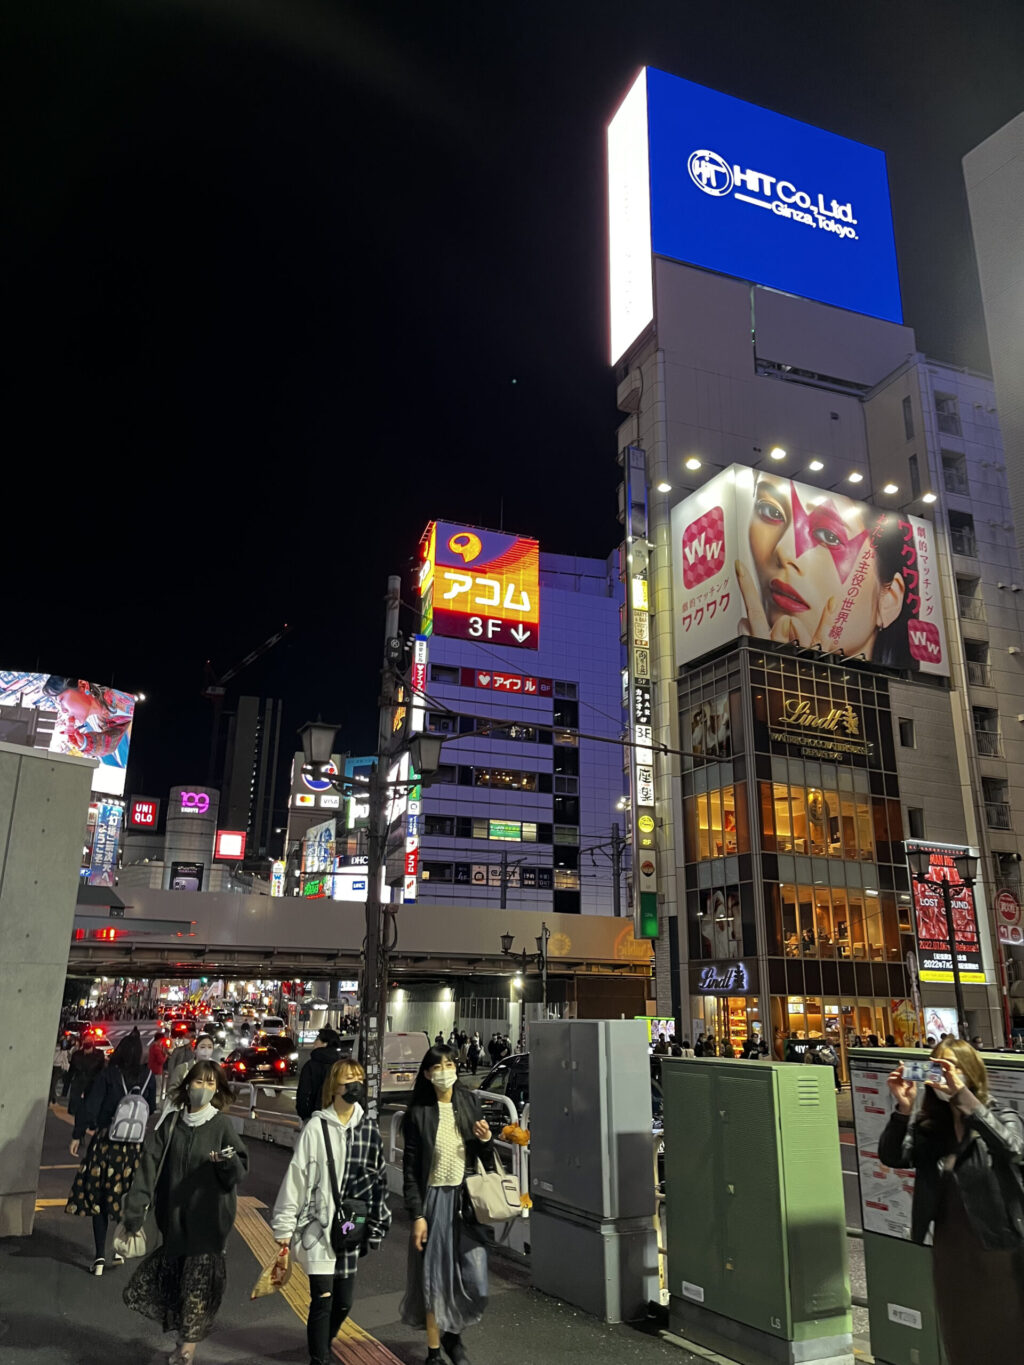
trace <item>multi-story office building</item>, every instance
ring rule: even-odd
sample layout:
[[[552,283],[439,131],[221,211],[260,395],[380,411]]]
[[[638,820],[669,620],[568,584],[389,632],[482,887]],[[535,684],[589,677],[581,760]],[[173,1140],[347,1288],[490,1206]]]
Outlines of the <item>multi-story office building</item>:
[[[220,740],[223,751],[221,790],[222,823],[227,828],[247,832],[247,858],[265,861],[278,841],[274,841],[276,787],[278,770],[282,701],[275,699],[240,696],[234,711],[220,717],[221,731]]]
[[[618,901],[614,868],[622,865],[622,802],[620,584],[610,561],[540,553],[540,633],[538,649],[510,648],[434,633],[429,637],[425,729],[445,736],[441,769],[422,796],[418,898],[426,902],[608,914],[626,908],[625,875],[618,877]]]
[[[1017,562],[991,381],[923,358],[901,313],[882,154],[655,72],[642,73],[609,128],[613,360],[624,419],[617,436],[644,525],[628,519],[635,568],[648,579],[655,808],[653,857],[658,899],[657,990],[659,1011],[718,1036],[826,1037],[845,1046],[863,1035],[909,1037],[953,1023],[954,990],[948,941],[931,942],[903,850],[905,838],[973,848],[981,855],[975,892],[978,926],[957,939],[968,1027],[991,1042],[1004,1036],[1003,958],[993,911],[997,893],[1018,888],[1015,826],[1024,816],[1018,769],[1024,749],[1024,675],[1020,672]],[[635,552],[641,538],[650,548],[646,568]]]

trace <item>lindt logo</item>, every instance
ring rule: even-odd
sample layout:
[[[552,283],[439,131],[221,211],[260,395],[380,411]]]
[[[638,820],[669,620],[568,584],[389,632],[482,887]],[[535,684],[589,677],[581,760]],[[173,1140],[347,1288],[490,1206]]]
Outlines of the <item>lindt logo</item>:
[[[705,513],[684,530],[682,544],[684,586],[691,587],[698,585],[722,570],[725,564],[725,542],[724,509],[720,505]]]
[[[939,663],[942,659],[941,641],[938,630],[934,623],[915,620],[910,620],[908,624],[908,638],[911,657],[922,662]]]

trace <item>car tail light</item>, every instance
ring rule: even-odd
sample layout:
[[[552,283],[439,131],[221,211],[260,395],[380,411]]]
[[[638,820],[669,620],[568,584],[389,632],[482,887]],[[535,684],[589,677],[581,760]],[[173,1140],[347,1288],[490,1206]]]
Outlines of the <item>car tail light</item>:
[[[240,1061],[236,1063],[236,1069],[241,1072],[246,1072],[246,1066],[244,1062]]]
[[[280,1059],[275,1062],[275,1069],[282,1071],[286,1070],[286,1064],[284,1060]]]

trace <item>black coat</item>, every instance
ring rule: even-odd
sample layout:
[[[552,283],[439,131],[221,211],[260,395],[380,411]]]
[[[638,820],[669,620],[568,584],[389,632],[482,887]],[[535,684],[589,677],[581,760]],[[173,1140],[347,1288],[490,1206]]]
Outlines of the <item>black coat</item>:
[[[436,1102],[431,1104],[412,1104],[407,1110],[403,1124],[404,1151],[403,1162],[403,1195],[410,1219],[422,1218],[429,1183],[438,1126],[438,1106]],[[465,1144],[467,1173],[475,1171],[478,1157],[483,1163],[486,1170],[495,1170],[493,1141],[482,1141],[473,1135],[473,1126],[483,1116],[479,1100],[474,1092],[457,1083],[452,1092],[456,1123]]]
[[[248,1156],[244,1141],[227,1115],[219,1112],[208,1123],[189,1128],[180,1117],[174,1125],[170,1116],[145,1139],[141,1162],[124,1205],[123,1222],[130,1233],[143,1225],[147,1207],[152,1203],[157,1224],[163,1236],[163,1250],[166,1257],[222,1253],[237,1213],[236,1187],[248,1170]],[[219,1163],[210,1162],[209,1153],[230,1146],[235,1148],[236,1156]],[[167,1143],[171,1144],[155,1191],[155,1173]]]
[[[95,1080],[106,1064],[104,1056],[97,1048],[88,1053],[83,1049],[79,1048],[72,1053],[69,1065],[69,1089],[68,1112],[73,1118],[89,1093]]]
[[[323,1087],[334,1064],[347,1056],[338,1047],[324,1046],[313,1049],[309,1058],[300,1071],[297,1088],[295,1107],[300,1118],[304,1121],[309,1121],[314,1113],[325,1107],[322,1097]]]
[[[87,1096],[75,1116],[73,1138],[81,1139],[88,1130],[108,1129],[120,1101],[135,1085],[142,1087],[142,1094],[151,1113],[155,1105],[155,1080],[146,1067],[141,1068],[135,1077],[124,1077],[116,1064],[110,1063],[96,1078]]]
[[[958,1148],[952,1174],[973,1231],[987,1250],[1011,1250],[1024,1243],[1024,1123],[1014,1110],[992,1102],[986,1107],[969,1092],[962,1091],[955,1102],[960,1105],[967,1132]],[[878,1142],[879,1160],[895,1169],[914,1169],[916,1173],[912,1209],[911,1240],[923,1244],[938,1211],[944,1177],[938,1162],[951,1152],[927,1125],[909,1123],[909,1116],[894,1111]]]

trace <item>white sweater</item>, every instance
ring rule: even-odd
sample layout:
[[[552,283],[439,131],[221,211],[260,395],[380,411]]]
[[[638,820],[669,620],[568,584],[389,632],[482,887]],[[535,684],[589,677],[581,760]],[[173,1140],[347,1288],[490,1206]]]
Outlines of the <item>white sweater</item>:
[[[275,1239],[279,1241],[291,1240],[293,1257],[308,1274],[334,1275],[335,1257],[331,1244],[329,1230],[335,1213],[321,1119],[326,1119],[331,1137],[331,1147],[339,1186],[344,1182],[348,1126],[359,1122],[363,1113],[362,1107],[356,1104],[347,1124],[343,1125],[333,1106],[316,1112],[300,1133],[272,1212],[271,1225]]]

